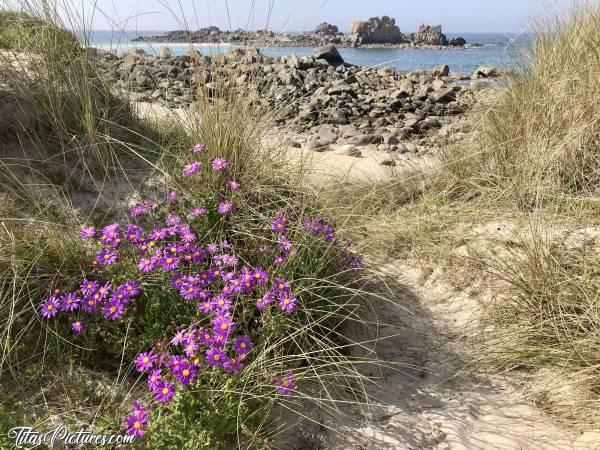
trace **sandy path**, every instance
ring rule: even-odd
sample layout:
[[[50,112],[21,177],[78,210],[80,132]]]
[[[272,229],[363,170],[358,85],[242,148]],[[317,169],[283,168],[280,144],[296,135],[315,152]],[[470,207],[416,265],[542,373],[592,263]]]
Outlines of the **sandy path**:
[[[388,370],[384,375],[384,386],[377,396],[388,405],[376,412],[369,423],[357,415],[355,423],[348,423],[343,437],[329,435],[331,448],[342,449],[585,449],[600,448],[600,436],[592,433],[576,436],[554,424],[538,410],[527,402],[503,380],[479,379],[469,375],[456,376],[465,364],[460,342],[466,325],[477,318],[477,308],[474,301],[444,285],[429,283],[419,286],[420,271],[408,265],[391,264],[381,269],[383,274],[390,279],[386,283],[394,289],[394,303],[376,303],[379,317],[401,328],[383,326],[381,330],[384,335],[395,336],[381,341],[377,350],[379,358],[413,367],[402,371]]]

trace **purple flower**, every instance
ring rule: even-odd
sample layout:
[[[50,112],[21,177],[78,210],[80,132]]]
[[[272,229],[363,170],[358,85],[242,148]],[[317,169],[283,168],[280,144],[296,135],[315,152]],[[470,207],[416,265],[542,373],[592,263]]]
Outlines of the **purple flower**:
[[[202,215],[206,212],[205,208],[201,207],[194,207],[196,208],[192,209],[191,213],[190,213],[192,217],[198,217]]]
[[[139,270],[145,273],[151,272],[151,271],[155,269],[157,261],[157,258],[153,257],[145,257],[147,258],[143,258],[139,261],[138,266]]]
[[[221,294],[219,294],[213,299],[212,304],[211,310],[225,311],[230,309],[232,305],[231,300],[229,299],[225,296]]]
[[[89,239],[95,236],[96,232],[96,229],[92,226],[85,226],[87,227],[83,227],[80,233],[80,236],[84,239]]]
[[[234,324],[229,318],[225,317],[214,319],[213,324],[216,334],[221,334],[226,336],[232,333],[234,328]]]
[[[183,284],[184,282],[184,277],[180,274],[176,274],[171,277],[171,278],[170,282],[172,287],[175,289],[179,290]]]
[[[68,293],[63,297],[62,304],[62,308],[64,311],[71,312],[76,310],[79,308],[81,300],[75,293]]]
[[[280,308],[285,312],[289,313],[293,311],[296,307],[297,300],[295,297],[291,296],[288,294],[284,295],[286,296],[280,297],[279,304]]]
[[[127,297],[133,297],[139,294],[140,290],[139,285],[136,281],[130,280],[119,286],[118,290],[123,292]]]
[[[134,361],[136,365],[136,370],[139,372],[144,372],[150,370],[153,366],[154,362],[157,360],[157,356],[151,351],[139,354]]]
[[[174,190],[172,190],[167,193],[166,199],[168,203],[172,203],[176,201],[177,199],[177,192]]]
[[[216,244],[208,244],[206,247],[208,252],[212,254],[214,254],[218,252],[219,250],[219,246]]]
[[[286,233],[287,229],[287,221],[285,216],[284,213],[279,213],[276,217],[272,222],[272,228],[275,233],[279,233],[281,234]]]
[[[196,161],[193,162],[185,164],[183,170],[183,174],[186,176],[190,176],[198,172],[198,171],[200,167],[200,162]]]
[[[184,342],[184,334],[183,330],[181,330],[177,332],[171,341],[172,346],[173,345],[177,345],[180,344]]]
[[[184,351],[187,356],[191,356],[195,354],[198,350],[199,346],[198,345],[195,341],[190,339],[191,340],[187,340],[184,346]]]
[[[89,295],[95,293],[98,288],[98,282],[96,281],[84,279],[82,283],[80,284],[80,288],[83,294],[85,295]]]
[[[291,395],[296,387],[295,379],[294,374],[290,371],[282,378],[278,380],[278,386],[277,392],[281,395]]]
[[[103,248],[98,252],[96,257],[100,264],[107,266],[111,265],[116,262],[117,258],[117,255],[115,251],[111,249]]]
[[[240,183],[234,180],[232,180],[228,182],[227,185],[230,190],[234,191],[240,188]]]
[[[200,344],[203,345],[209,346],[213,344],[213,340],[210,331],[202,329],[198,331],[198,333]]]
[[[277,256],[276,258],[275,256],[273,263],[275,266],[279,266],[285,264],[286,260],[286,257],[282,256]]]
[[[154,390],[156,400],[162,403],[168,403],[172,398],[175,394],[174,389],[174,385],[167,381],[160,381],[156,386]]]
[[[177,215],[169,215],[165,222],[167,226],[173,226],[178,225],[181,221],[181,217]]]
[[[160,369],[155,369],[153,370],[152,370],[148,377],[148,381],[147,382],[148,388],[152,391],[155,389],[161,379],[162,375]]]
[[[212,167],[214,171],[219,171],[227,168],[229,164],[227,160],[223,158],[219,157],[215,158],[212,162]]]
[[[289,293],[291,289],[291,285],[288,281],[283,278],[276,278],[273,286],[273,290],[274,294],[280,296],[283,294]]]
[[[193,154],[202,153],[205,151],[205,144],[199,143],[193,146],[191,150]]]
[[[124,307],[123,303],[113,298],[104,305],[103,310],[103,315],[108,319],[112,321],[119,319],[122,315],[124,311]]]
[[[184,300],[190,301],[198,299],[200,295],[201,289],[193,283],[184,282],[180,289],[180,294]]]
[[[225,215],[231,212],[231,211],[233,207],[233,202],[229,200],[221,202],[220,202],[218,206],[218,211],[221,215]]]
[[[55,316],[60,310],[60,305],[57,299],[53,297],[51,297],[42,303],[40,310],[40,314],[45,318],[50,318]]]
[[[262,312],[267,305],[269,304],[274,300],[274,296],[272,292],[268,292],[263,295],[263,297],[257,303],[257,308]]]
[[[142,414],[139,412],[135,412],[125,417],[124,421],[126,428],[126,433],[131,436],[135,436],[140,437],[144,435],[144,429],[147,425],[147,421],[146,414]]]
[[[179,263],[179,259],[175,257],[170,255],[166,255],[160,259],[160,263],[163,270],[167,271],[176,269],[178,267]]]
[[[90,313],[96,312],[98,308],[98,303],[101,299],[99,294],[97,293],[93,295],[85,298],[82,304],[82,308],[85,312]]]
[[[78,321],[80,320],[76,321],[71,324],[71,328],[74,333],[79,333],[83,331],[85,329],[86,325],[83,321]]]
[[[217,367],[221,366],[226,361],[227,357],[226,353],[221,349],[216,347],[212,347],[205,353],[206,360],[209,365]]]
[[[187,244],[191,244],[192,242],[196,240],[196,235],[189,230],[185,231],[187,232],[181,234],[181,241]]]
[[[214,303],[208,299],[198,304],[198,310],[203,313],[205,314],[209,314],[213,311],[213,307]]]
[[[197,374],[197,370],[196,367],[187,362],[183,362],[183,363],[179,365],[173,373],[175,377],[179,380],[181,384],[186,385],[190,384],[195,378]]]
[[[239,336],[235,339],[234,343],[234,347],[237,353],[242,353],[247,354],[252,347],[253,345],[252,341],[250,340],[248,336]]]
[[[169,359],[168,366],[170,369],[174,371],[184,360],[184,358],[180,356],[176,355],[172,355]]]
[[[223,363],[223,368],[228,372],[232,373],[236,373],[238,372],[244,367],[242,363],[239,358],[227,358],[224,364]]]
[[[106,283],[98,289],[98,293],[101,299],[107,298],[111,287],[111,286],[110,282],[108,282]]]

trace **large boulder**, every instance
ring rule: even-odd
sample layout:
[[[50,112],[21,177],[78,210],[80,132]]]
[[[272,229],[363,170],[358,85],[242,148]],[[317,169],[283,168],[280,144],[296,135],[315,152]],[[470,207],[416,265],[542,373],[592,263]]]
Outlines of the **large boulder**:
[[[314,55],[316,59],[322,59],[326,61],[330,64],[336,66],[344,64],[344,60],[339,53],[335,45],[331,44],[326,45],[315,48]]]
[[[448,41],[446,36],[442,32],[442,25],[435,26],[423,25],[419,26],[419,30],[411,35],[411,40],[416,44],[443,45],[447,45]]]
[[[452,38],[448,43],[449,46],[460,47],[465,46],[467,42],[466,41],[463,37],[455,37],[457,38]]]
[[[157,53],[158,58],[165,59],[171,58],[173,57],[173,53],[171,49],[169,47],[165,46],[161,46],[158,51],[158,55]]]
[[[351,38],[351,42],[356,45],[367,44],[394,44],[403,42],[406,39],[400,31],[399,27],[395,25],[395,19],[386,16],[370,18],[368,21],[358,21],[352,22],[350,29]]]
[[[334,25],[330,24],[326,22],[324,22],[317,26],[315,30],[315,34],[330,36],[336,35],[339,31],[338,27]]]

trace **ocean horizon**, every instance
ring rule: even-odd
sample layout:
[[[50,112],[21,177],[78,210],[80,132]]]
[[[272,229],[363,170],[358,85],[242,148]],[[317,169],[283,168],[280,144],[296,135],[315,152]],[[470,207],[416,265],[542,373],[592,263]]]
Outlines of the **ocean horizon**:
[[[340,53],[346,62],[359,66],[392,68],[403,72],[423,70],[429,70],[438,65],[447,64],[452,72],[469,74],[482,65],[503,68],[511,68],[518,53],[527,47],[530,40],[528,33],[446,33],[449,39],[459,36],[465,37],[468,44],[464,49],[445,49],[441,50],[412,48],[338,48]],[[165,32],[157,30],[132,30],[126,31],[95,30],[77,34],[87,44],[100,49],[122,53],[132,47],[145,49],[149,54],[155,54],[161,46],[169,47],[175,55],[181,55],[191,48],[198,50],[201,54],[212,55],[222,53],[237,45],[228,43],[206,44],[143,42],[134,42],[135,37],[158,35]],[[264,47],[258,46],[266,56],[278,57],[294,53],[297,57],[312,56],[314,47]]]

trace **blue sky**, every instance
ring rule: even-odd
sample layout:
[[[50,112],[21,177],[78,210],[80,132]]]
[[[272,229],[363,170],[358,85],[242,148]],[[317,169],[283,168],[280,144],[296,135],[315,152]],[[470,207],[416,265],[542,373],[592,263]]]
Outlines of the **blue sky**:
[[[111,29],[113,23],[118,23],[120,28],[146,30],[169,30],[181,28],[194,29],[214,24],[222,29],[239,28],[257,29],[267,27],[275,31],[296,31],[312,29],[319,23],[325,21],[338,25],[342,31],[347,31],[351,20],[364,20],[373,16],[388,15],[395,18],[402,32],[412,32],[422,23],[443,25],[444,30],[450,32],[521,32],[526,30],[532,19],[546,11],[551,7],[567,9],[574,4],[575,0],[368,0],[144,0],[95,0],[103,14],[95,14],[93,29]]]

